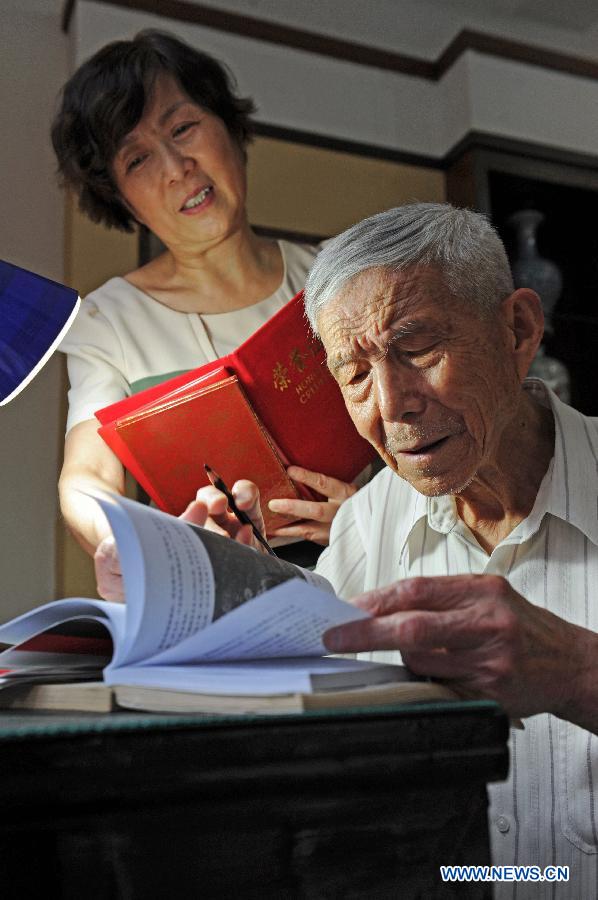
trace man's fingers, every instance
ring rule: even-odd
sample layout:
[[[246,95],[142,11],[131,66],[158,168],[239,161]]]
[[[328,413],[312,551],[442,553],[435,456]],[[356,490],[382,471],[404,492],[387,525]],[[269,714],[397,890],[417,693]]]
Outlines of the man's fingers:
[[[241,526],[237,519],[230,513],[226,512],[222,514],[213,516],[207,518],[204,527],[213,532],[226,537],[230,537],[236,539]]]
[[[246,512],[250,519],[261,534],[265,534],[265,525],[261,509],[259,488],[252,482],[244,479],[238,481],[233,485],[232,492],[236,504],[239,510]]]
[[[405,579],[352,598],[351,602],[375,616],[384,616],[397,612],[417,609],[438,610],[455,608],[460,606],[469,608],[480,600],[486,598],[507,599],[515,593],[503,577],[486,575],[457,575],[451,576],[421,577]]]
[[[228,503],[226,496],[213,485],[209,485],[198,489],[196,496],[196,502],[204,503],[209,515],[220,514],[226,510]]]
[[[305,520],[330,523],[338,509],[332,504],[325,502],[285,499],[276,499],[269,501],[268,506],[271,511],[290,517]]]
[[[205,527],[214,532],[249,545],[255,545],[251,527],[242,524],[230,510],[229,500],[225,494],[212,485],[208,485],[197,491],[196,500],[189,504],[187,508],[181,516],[182,519],[193,524]],[[238,480],[231,489],[237,508],[247,513],[259,530],[263,533],[264,525],[259,502],[259,490],[255,484],[246,480]]]
[[[405,665],[416,674],[434,678],[440,678],[448,680],[457,679],[466,679],[471,676],[472,668],[471,659],[460,652],[448,652],[444,650],[413,652],[402,651],[402,658]]]
[[[369,650],[400,649],[400,613],[395,616],[383,620],[374,618],[366,620],[358,620],[330,629],[324,633],[322,640],[330,652],[339,653],[359,652]]]
[[[245,545],[250,546],[256,549],[262,549],[256,542],[251,525],[244,525],[240,526],[235,536],[236,541]]]
[[[308,486],[327,498],[323,501],[315,501],[280,498],[270,500],[268,506],[271,511],[294,520],[301,520],[288,525],[282,525],[272,532],[272,536],[281,537],[298,537],[326,546],[330,536],[330,526],[341,503],[358,490],[354,485],[343,482],[337,479],[296,466],[291,466],[286,470],[291,478]]]
[[[232,493],[238,507],[250,513],[253,510],[257,512],[260,510],[260,496],[258,487],[252,482],[246,479],[242,479],[235,482],[232,488]]]
[[[335,478],[294,465],[287,468],[287,473],[291,479],[299,482],[315,490],[322,495],[328,498],[342,502],[355,493],[357,489],[355,485],[341,481]]]
[[[419,610],[398,612],[393,614],[355,621],[331,630],[324,636],[326,646],[335,652],[357,652],[369,650],[388,650],[397,649],[403,652],[417,652],[447,648],[453,651],[465,651],[478,647],[483,641],[496,637],[497,625],[492,616],[471,621],[470,610],[456,610],[437,612]]]
[[[329,527],[310,521],[287,526],[280,527],[270,533],[270,537],[275,538],[299,538],[310,541],[326,547],[329,542],[329,537],[330,531]]]
[[[180,518],[185,521],[203,527],[208,516],[208,511],[205,502],[197,500],[193,500],[188,505],[184,512],[181,514]]]

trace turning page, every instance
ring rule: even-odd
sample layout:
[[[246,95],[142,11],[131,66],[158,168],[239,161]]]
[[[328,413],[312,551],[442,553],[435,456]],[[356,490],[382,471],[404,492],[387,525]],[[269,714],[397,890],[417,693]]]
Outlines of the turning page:
[[[221,618],[199,634],[153,657],[150,663],[158,665],[214,661],[260,659],[278,657],[320,657],[328,653],[322,642],[322,635],[328,628],[358,619],[367,618],[367,614],[346,602],[299,579],[293,579],[253,598]]]
[[[130,665],[161,655],[170,649],[193,643],[210,624],[255,596],[292,578],[303,577],[303,571],[288,563],[257,552],[220,535],[187,523],[162,512],[127,499],[98,492],[91,493],[106,514],[118,547],[126,597],[126,623],[124,640],[115,652],[111,667]],[[322,578],[321,585],[330,587]]]

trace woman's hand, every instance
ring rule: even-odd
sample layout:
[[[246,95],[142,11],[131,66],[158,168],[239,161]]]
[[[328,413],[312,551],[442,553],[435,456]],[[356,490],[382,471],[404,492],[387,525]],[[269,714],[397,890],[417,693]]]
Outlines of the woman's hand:
[[[305,485],[327,498],[321,501],[282,499],[271,500],[268,505],[273,512],[301,519],[292,524],[282,526],[272,532],[271,537],[298,537],[325,546],[329,543],[330,530],[333,519],[342,503],[354,494],[358,489],[356,485],[343,482],[337,479],[296,466],[290,466],[287,470],[288,475],[295,481]]]
[[[102,540],[111,533],[105,516],[95,500],[86,495],[86,491],[102,490],[123,495],[125,489],[124,472],[123,466],[97,433],[97,421],[87,420],[76,425],[68,432],[65,440],[64,461],[59,484],[61,510],[67,525],[74,537],[90,556],[94,555]]]

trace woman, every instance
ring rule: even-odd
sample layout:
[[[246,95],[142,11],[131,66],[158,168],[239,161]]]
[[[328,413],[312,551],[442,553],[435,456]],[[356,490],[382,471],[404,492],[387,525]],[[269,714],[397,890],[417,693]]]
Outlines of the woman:
[[[93,555],[109,530],[95,502],[79,492],[95,488],[124,492],[124,468],[98,435],[94,411],[135,391],[216,358],[236,347],[304,286],[305,277],[318,248],[258,237],[249,227],[246,211],[246,146],[251,134],[252,100],[235,96],[227,73],[217,61],[166,34],[146,30],[130,41],[118,41],[103,48],[78,69],[63,89],[62,102],[52,128],[52,139],[64,183],[77,192],[81,209],[95,221],[126,231],[141,222],[160,238],[167,250],[155,259],[121,278],[113,278],[86,298],[76,322],[61,348],[67,353],[71,387],[64,460],[59,487],[63,514],[76,539]],[[308,538],[326,544],[329,525],[339,504],[355,489],[351,486],[291,467],[290,476],[328,495],[329,503],[313,504],[297,501],[285,511],[302,516],[306,521],[279,530],[279,536]]]

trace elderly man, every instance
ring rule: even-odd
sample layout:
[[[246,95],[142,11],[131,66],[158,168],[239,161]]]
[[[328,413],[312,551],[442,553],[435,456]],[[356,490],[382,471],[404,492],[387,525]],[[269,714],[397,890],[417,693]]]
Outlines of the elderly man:
[[[325,640],[334,652],[366,652],[371,658],[405,662],[416,672],[444,679],[462,695],[497,699],[512,716],[526,717],[525,730],[513,732],[510,780],[491,787],[491,841],[495,863],[570,866],[571,880],[556,896],[598,898],[598,711],[598,545],[597,492],[598,424],[563,404],[539,381],[523,381],[542,337],[543,319],[539,297],[529,289],[514,290],[506,254],[498,236],[482,216],[442,204],[413,204],[373,216],[332,240],[315,260],[306,289],[306,312],[327,351],[328,362],[358,431],[374,445],[387,466],[369,484],[342,505],[333,523],[330,544],[316,567],[342,595],[373,613],[373,618],[330,631]],[[226,509],[226,498],[214,489],[203,489],[186,517],[250,543],[249,526],[240,527]],[[260,522],[256,486],[239,481],[234,488],[238,504]],[[541,886],[519,884],[517,898],[553,896]],[[274,501],[277,511],[292,511],[292,501]]]

